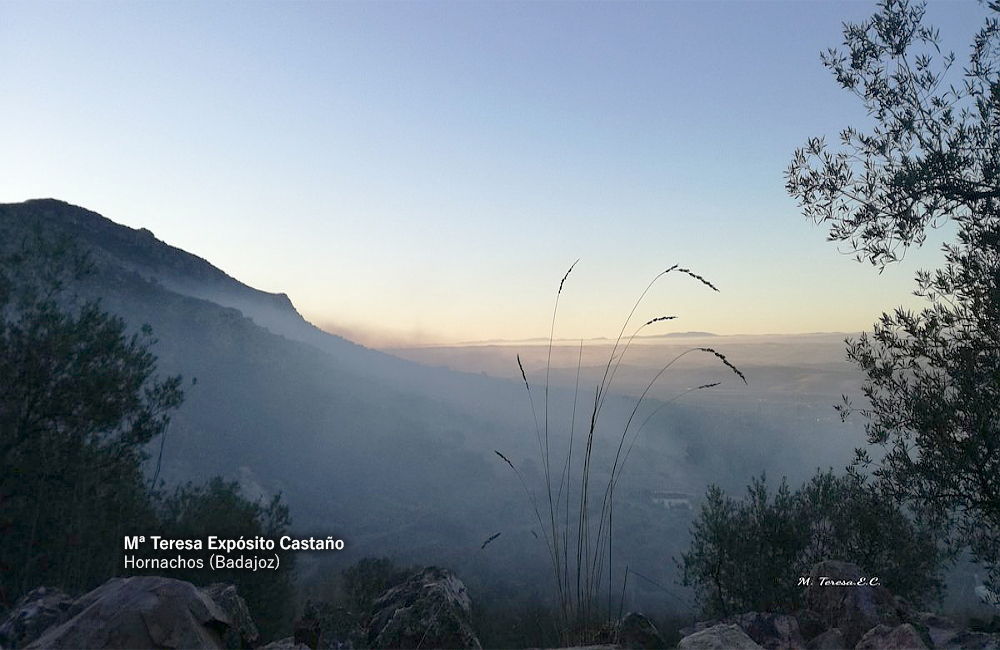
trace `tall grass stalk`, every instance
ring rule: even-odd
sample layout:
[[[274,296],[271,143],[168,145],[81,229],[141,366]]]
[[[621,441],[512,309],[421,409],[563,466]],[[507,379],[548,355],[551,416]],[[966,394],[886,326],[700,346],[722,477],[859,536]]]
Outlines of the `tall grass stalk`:
[[[685,390],[662,403],[635,426],[640,408],[659,379],[679,360],[689,354],[701,353],[710,355],[746,383],[744,374],[722,354],[709,347],[692,347],[675,356],[654,375],[634,404],[620,435],[607,482],[600,496],[601,507],[596,523],[592,521],[591,488],[590,479],[594,461],[594,442],[603,408],[623,359],[636,337],[646,328],[655,324],[674,320],[676,316],[660,316],[647,320],[629,335],[625,334],[637,310],[654,284],[664,276],[672,273],[688,276],[714,291],[719,291],[711,282],[688,269],[674,265],[654,277],[637,299],[622,326],[594,392],[582,461],[577,480],[579,484],[578,506],[571,519],[571,487],[573,483],[573,460],[583,347],[580,342],[567,452],[555,488],[549,425],[549,402],[552,350],[560,297],[567,279],[579,260],[569,267],[559,284],[551,322],[546,364],[542,420],[540,424],[530,385],[519,355],[517,361],[528,396],[543,468],[548,511],[543,515],[535,495],[516,466],[500,451],[495,452],[513,471],[526,491],[543,536],[554,572],[563,640],[570,641],[574,632],[581,632],[598,621],[600,614],[598,600],[606,570],[608,579],[608,616],[612,616],[612,543],[614,492],[639,435],[652,418],[670,403],[690,393],[719,386],[720,382],[713,382]]]

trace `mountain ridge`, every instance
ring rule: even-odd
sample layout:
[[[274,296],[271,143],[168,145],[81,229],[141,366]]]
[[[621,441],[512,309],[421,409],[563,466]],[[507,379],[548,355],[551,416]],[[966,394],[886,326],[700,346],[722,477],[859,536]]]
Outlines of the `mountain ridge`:
[[[46,232],[53,228],[83,243],[95,262],[107,269],[114,268],[121,272],[131,273],[173,292],[237,310],[260,326],[280,336],[311,345],[355,366],[365,367],[367,374],[391,376],[394,381],[411,382],[419,371],[411,366],[420,365],[362,345],[321,329],[306,320],[295,308],[287,294],[266,292],[249,286],[229,275],[205,259],[157,239],[149,229],[135,229],[115,222],[94,211],[54,198],[44,198],[15,203],[0,204],[0,233],[9,246],[36,231]]]

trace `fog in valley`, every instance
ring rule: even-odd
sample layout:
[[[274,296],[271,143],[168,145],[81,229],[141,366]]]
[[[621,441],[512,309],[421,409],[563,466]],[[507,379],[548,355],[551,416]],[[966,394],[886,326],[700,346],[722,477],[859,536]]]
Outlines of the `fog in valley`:
[[[302,319],[286,297],[253,290],[197,258],[162,244],[151,233],[123,228],[84,210],[52,200],[3,207],[4,242],[19,241],[36,226],[48,233],[70,232],[92,254],[100,270],[82,289],[134,327],[149,322],[155,334],[159,373],[184,376],[186,398],[164,434],[161,477],[169,485],[219,476],[238,481],[254,499],[280,493],[290,507],[296,531],[344,538],[347,549],[335,555],[304,554],[298,578],[303,585],[367,556],[388,556],[403,564],[442,564],[457,570],[480,600],[527,601],[551,598],[548,561],[540,527],[525,488],[544,503],[544,474],[534,416],[544,420],[547,344],[536,341],[459,347],[370,350],[319,330]],[[673,559],[686,549],[690,524],[710,483],[740,497],[753,476],[786,477],[796,487],[820,468],[843,469],[864,437],[860,418],[842,423],[832,407],[842,394],[857,395],[861,377],[844,359],[842,334],[750,337],[690,335],[635,338],[621,358],[596,430],[591,481],[600,498],[631,411],[655,375],[684,350],[711,346],[745,374],[747,384],[707,352],[688,353],[662,374],[645,396],[627,433],[628,462],[615,493],[613,584],[621,586],[625,565],[651,580],[631,580],[626,595],[630,606],[691,612],[691,594],[679,585]],[[548,414],[552,465],[560,470],[566,459],[574,399],[576,403],[574,469],[579,466],[594,393],[614,348],[611,340],[576,342],[557,340],[551,351]],[[660,492],[681,495],[670,507],[656,501]],[[531,389],[530,400],[518,367],[519,354]],[[720,385],[680,396],[686,389],[713,382]],[[524,479],[523,483],[496,452],[511,460]],[[485,549],[482,542],[500,533]]]

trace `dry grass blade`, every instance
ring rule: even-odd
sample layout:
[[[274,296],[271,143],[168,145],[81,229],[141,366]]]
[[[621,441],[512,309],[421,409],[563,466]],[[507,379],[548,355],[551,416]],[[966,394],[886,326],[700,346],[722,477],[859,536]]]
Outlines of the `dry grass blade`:
[[[677,268],[678,272],[682,272],[695,279],[699,281],[713,290],[719,293],[719,289],[716,287],[709,281],[700,275],[695,273],[688,269],[682,268]]]
[[[591,471],[596,463],[595,440],[601,411],[626,352],[643,329],[653,324],[677,319],[672,315],[654,317],[639,325],[629,337],[625,335],[637,310],[657,280],[674,271],[687,275],[715,292],[720,290],[699,274],[675,264],[656,275],[639,296],[625,320],[603,368],[603,375],[595,388],[584,448],[576,455],[574,441],[583,342],[579,351],[567,454],[556,486],[550,457],[549,394],[555,325],[559,311],[560,296],[577,260],[569,268],[560,280],[553,310],[545,369],[544,419],[538,418],[526,372],[518,353],[517,362],[529,398],[544,472],[544,485],[550,511],[544,520],[534,494],[515,465],[502,452],[494,451],[514,472],[528,496],[542,532],[556,578],[556,592],[559,602],[564,641],[571,645],[595,625],[602,608],[597,605],[604,578],[608,580],[608,615],[612,612],[612,557],[613,503],[615,489],[640,433],[658,412],[678,398],[689,393],[718,386],[720,382],[708,383],[682,391],[653,409],[637,428],[639,409],[661,376],[682,357],[696,351],[712,354],[746,383],[746,377],[724,355],[711,348],[692,347],[677,355],[656,373],[634,405],[621,432],[602,500],[594,499],[599,493],[591,494]],[[574,523],[570,515],[570,480],[580,483]],[[482,549],[498,537],[498,533],[483,542]],[[574,458],[581,464],[577,473],[572,471]],[[631,572],[626,566],[625,581]]]
[[[560,282],[559,287],[557,292],[557,296],[561,293],[564,284],[569,275],[573,269],[579,261],[578,258],[569,268],[564,275]]]
[[[481,550],[485,549],[487,545],[488,545],[496,539],[501,535],[501,532],[498,532],[488,538],[481,546]]]
[[[712,348],[705,347],[695,348],[697,349],[712,354],[718,358],[724,365],[728,367],[743,380],[745,385],[748,385],[745,377],[743,373],[731,363],[728,360],[725,356]]]
[[[503,454],[497,450],[494,450],[496,454],[512,468],[516,473],[516,469],[510,460]]]

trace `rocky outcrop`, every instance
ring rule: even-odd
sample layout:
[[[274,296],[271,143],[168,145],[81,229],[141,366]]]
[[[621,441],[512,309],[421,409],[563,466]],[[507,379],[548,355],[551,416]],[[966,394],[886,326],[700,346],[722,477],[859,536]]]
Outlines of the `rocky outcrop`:
[[[653,623],[646,617],[641,614],[632,612],[627,614],[616,625],[616,636],[618,645],[630,650],[636,649],[641,650],[663,648],[667,645]]]
[[[752,612],[731,616],[724,619],[697,623],[694,627],[681,629],[681,634],[690,635],[720,625],[736,625],[756,643],[767,650],[805,650],[806,644],[805,637],[800,633],[799,622],[795,616],[783,614]],[[818,628],[815,633],[821,632],[823,628]]]
[[[764,650],[761,646],[756,643],[738,626],[734,624],[718,624],[684,637],[677,646],[678,650],[726,650],[736,648],[748,650]]]
[[[79,648],[176,648],[209,649],[224,648],[223,637],[231,624],[229,618],[208,594],[187,582],[155,576],[138,576],[127,578],[114,578],[77,600],[68,611],[66,621],[49,629],[27,647],[40,649]]]
[[[824,561],[815,565],[810,573],[809,582],[802,596],[805,608],[817,614],[826,628],[837,627],[843,633],[846,646],[853,648],[867,631],[880,624],[895,626],[905,622],[901,620],[891,593],[884,586],[865,584],[867,575],[857,565],[840,561]]]
[[[471,626],[471,603],[464,584],[451,571],[431,566],[415,574],[404,583],[385,592],[374,604],[375,613],[369,625],[369,646],[377,648],[481,648],[481,644]]]
[[[64,621],[67,613],[73,604],[73,598],[59,590],[47,587],[39,587],[19,598],[14,607],[0,624],[0,647],[9,650],[17,650],[26,646],[41,635],[47,629]]]
[[[791,615],[751,612],[729,617],[721,621],[702,622],[680,632],[685,635],[678,648],[744,647],[789,650],[893,650],[900,648],[939,650],[1000,650],[1000,634],[962,629],[946,617],[917,611],[901,598],[893,596],[884,586],[868,584],[864,573],[857,565],[836,561],[818,563],[812,570],[808,584],[803,593],[804,608]],[[745,634],[751,645],[737,636],[732,627]]]
[[[759,645],[768,650],[805,650],[805,640],[800,633],[798,621],[792,615],[754,612],[750,612],[738,616],[727,622],[735,623],[752,639]]]
[[[856,646],[854,650],[929,650],[913,626],[909,624],[903,624],[895,627],[884,625],[879,625],[866,632]]]
[[[213,583],[203,589],[229,618],[231,624],[223,636],[223,641],[226,648],[232,650],[237,650],[247,648],[255,648],[259,645],[260,637],[258,629],[253,621],[245,600],[239,594],[235,586],[223,583]]]
[[[268,645],[261,646],[260,650],[313,650],[310,646],[300,642],[295,641],[294,637],[287,637],[282,639],[266,644]]]
[[[843,635],[839,628],[833,628],[821,633],[810,640],[806,646],[807,650],[843,650],[846,646]]]

